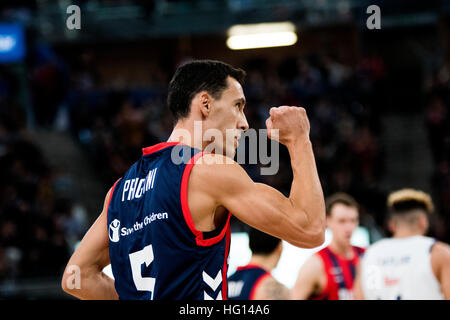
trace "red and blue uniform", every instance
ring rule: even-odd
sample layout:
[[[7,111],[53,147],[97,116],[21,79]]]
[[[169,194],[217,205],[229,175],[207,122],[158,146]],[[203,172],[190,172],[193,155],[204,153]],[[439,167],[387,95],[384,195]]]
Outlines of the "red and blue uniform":
[[[332,252],[328,246],[316,253],[323,263],[324,269],[326,276],[326,285],[319,295],[310,298],[314,300],[344,300],[353,299],[353,285],[356,274],[356,265],[366,249],[360,247],[352,246],[354,254],[352,259],[346,259]]]
[[[143,155],[113,186],[109,201],[107,214],[109,241],[109,251],[113,275],[115,279],[115,287],[120,299],[167,299],[172,300],[187,299],[192,300],[227,299],[227,261],[230,243],[230,228],[229,224],[231,213],[229,213],[225,225],[211,232],[201,232],[195,228],[187,200],[188,178],[194,164],[202,155],[201,150],[174,142],[164,142],[143,149]]]
[[[269,272],[262,268],[257,265],[249,264],[247,265],[238,267],[235,273],[228,277],[229,291],[229,300],[254,300],[254,296],[256,289],[262,281],[267,277],[272,276]]]

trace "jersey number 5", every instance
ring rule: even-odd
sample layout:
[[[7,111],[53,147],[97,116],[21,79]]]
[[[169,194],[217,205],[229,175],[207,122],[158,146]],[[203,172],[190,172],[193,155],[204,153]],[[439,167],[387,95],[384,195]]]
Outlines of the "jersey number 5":
[[[149,277],[142,277],[141,267],[144,262],[147,268],[154,259],[152,245],[149,245],[140,250],[133,253],[129,254],[129,256],[131,267],[133,280],[137,290],[142,291],[150,291],[151,293],[150,299],[153,300],[153,293],[155,285],[155,278]]]

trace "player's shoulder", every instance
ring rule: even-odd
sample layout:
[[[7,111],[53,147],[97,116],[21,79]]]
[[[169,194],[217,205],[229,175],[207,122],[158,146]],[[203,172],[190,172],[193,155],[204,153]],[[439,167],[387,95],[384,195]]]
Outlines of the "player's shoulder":
[[[436,241],[430,250],[431,251],[431,255],[441,259],[450,261],[450,245],[449,245],[446,243],[440,241]]]
[[[302,268],[307,271],[308,271],[312,274],[318,274],[323,271],[324,267],[323,261],[322,257],[324,252],[326,252],[325,248],[324,248],[315,253],[308,258],[304,264]]]
[[[363,260],[367,261],[373,259],[377,257],[381,254],[382,255],[386,250],[390,250],[391,246],[391,239],[387,238],[383,238],[371,244],[366,248],[364,250],[362,255],[361,256]]]
[[[202,152],[200,157],[196,163],[200,165],[204,165],[204,167],[213,167],[217,168],[218,166],[229,165],[236,165],[237,163],[232,158],[225,155],[212,153],[208,152]]]
[[[208,188],[213,188],[226,189],[230,185],[237,182],[245,171],[239,164],[232,159],[224,155],[208,153],[203,153],[201,157],[195,162],[195,166],[192,170],[191,176],[195,176],[200,182],[211,181],[211,183],[207,183]]]
[[[385,238],[378,240],[371,244],[365,249],[365,253],[372,252],[370,251],[378,250],[387,246],[389,247],[391,245],[392,241],[392,239],[390,238]]]

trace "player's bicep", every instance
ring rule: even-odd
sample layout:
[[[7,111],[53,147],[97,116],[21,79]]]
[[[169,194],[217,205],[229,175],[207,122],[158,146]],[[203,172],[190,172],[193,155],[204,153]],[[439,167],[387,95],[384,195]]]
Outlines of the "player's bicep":
[[[431,253],[431,263],[434,273],[440,284],[441,290],[443,294],[445,299],[450,300],[450,246],[447,244],[441,242],[437,242],[433,247]]]
[[[197,172],[204,175],[204,179],[214,182],[204,187],[204,192],[209,194],[218,204],[223,206],[229,210],[232,214],[245,223],[253,227],[271,235],[285,240],[295,245],[308,245],[313,235],[309,234],[304,227],[307,225],[306,216],[299,214],[294,214],[294,208],[290,200],[277,190],[268,185],[254,182],[240,165],[234,163],[232,164],[224,164],[205,167]]]
[[[241,181],[234,184],[236,188],[222,194],[221,201],[238,219],[254,227],[271,234],[278,231],[286,222],[289,210],[289,200],[277,190],[267,185],[260,183],[255,183],[251,180],[244,183]],[[248,179],[244,175],[242,179]]]

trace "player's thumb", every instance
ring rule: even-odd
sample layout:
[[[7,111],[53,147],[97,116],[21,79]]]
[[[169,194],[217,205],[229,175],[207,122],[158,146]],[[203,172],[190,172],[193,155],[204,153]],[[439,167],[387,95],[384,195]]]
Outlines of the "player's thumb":
[[[267,117],[265,124],[266,124],[267,132],[268,137],[271,138],[271,130],[273,125],[271,117],[269,117],[268,119]]]
[[[276,113],[277,108],[275,107],[271,107],[269,111],[270,117],[274,118],[273,117],[277,114]]]

